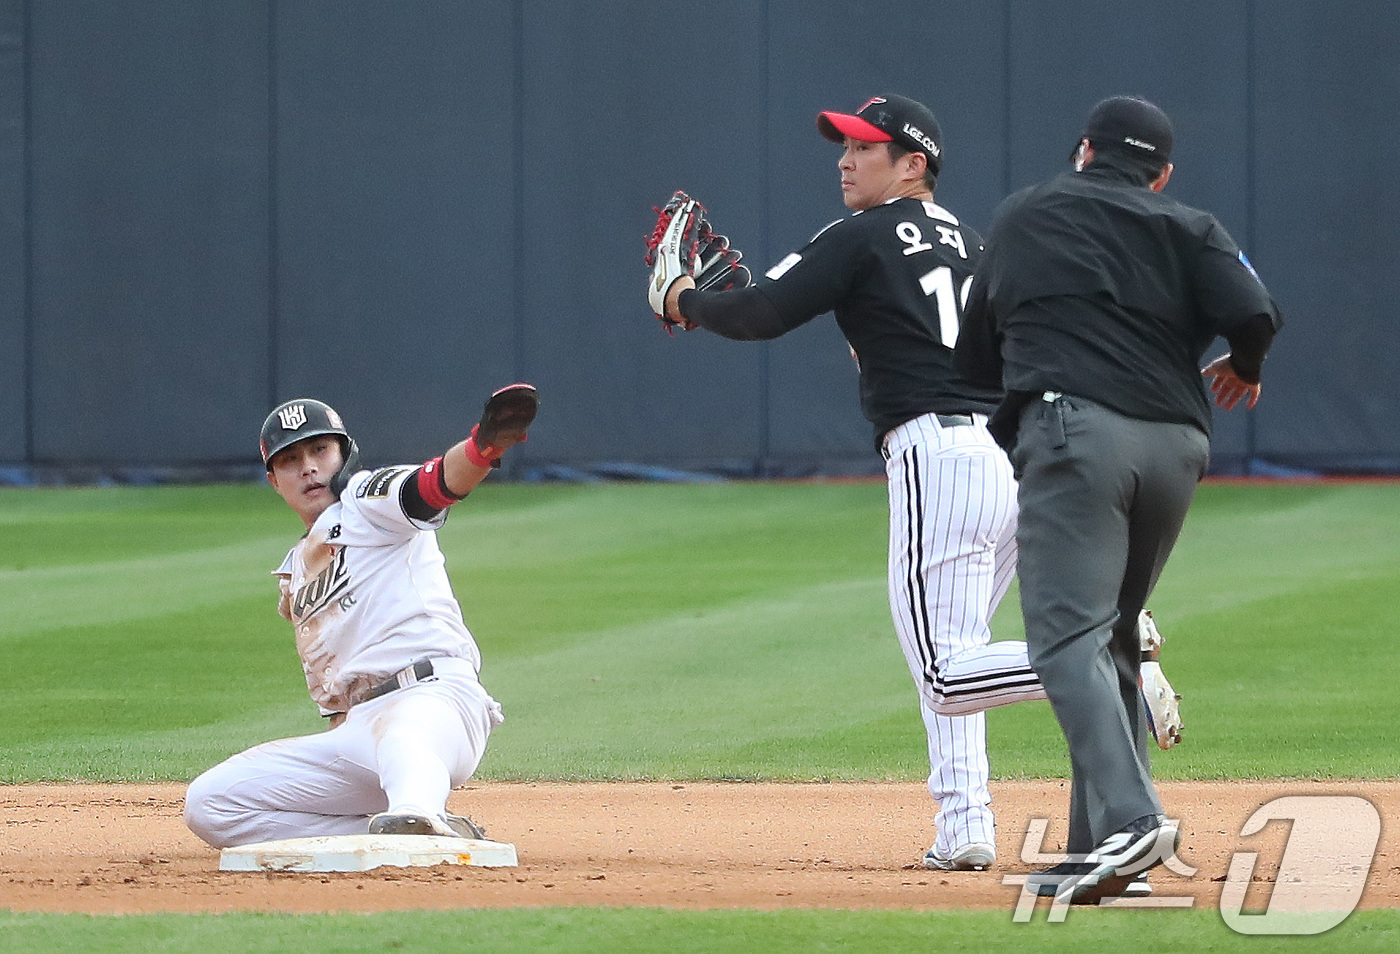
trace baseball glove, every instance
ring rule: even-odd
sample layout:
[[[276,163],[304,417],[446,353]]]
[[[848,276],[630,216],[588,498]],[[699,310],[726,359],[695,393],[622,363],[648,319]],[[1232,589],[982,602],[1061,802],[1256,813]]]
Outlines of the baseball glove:
[[[526,431],[535,418],[539,404],[538,390],[533,386],[522,382],[496,390],[486,402],[479,422],[471,430],[471,441],[479,455],[493,467],[499,467],[502,454],[511,447],[527,439]]]
[[[683,318],[678,320],[665,315],[666,293],[680,277],[692,277],[697,289],[720,291],[746,287],[753,281],[749,269],[741,263],[742,253],[731,247],[727,237],[716,233],[709,222],[706,208],[682,191],[677,191],[664,207],[655,209],[659,219],[647,243],[646,263],[652,270],[647,299],[657,317],[671,331],[677,326],[689,331],[697,326]]]

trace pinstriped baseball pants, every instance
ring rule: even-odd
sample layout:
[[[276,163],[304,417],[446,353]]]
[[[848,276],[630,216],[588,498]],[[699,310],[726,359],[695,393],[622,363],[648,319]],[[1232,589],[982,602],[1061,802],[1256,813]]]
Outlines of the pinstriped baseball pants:
[[[889,593],[894,624],[919,695],[930,757],[929,793],[939,802],[936,849],[945,855],[970,842],[996,843],[988,782],[984,710],[993,707],[1046,696],[1027,659],[1024,641],[991,642],[990,619],[1016,571],[1017,490],[1009,461],[987,431],[985,417],[976,414],[972,425],[945,426],[931,413],[890,430],[884,442],[890,506]]]

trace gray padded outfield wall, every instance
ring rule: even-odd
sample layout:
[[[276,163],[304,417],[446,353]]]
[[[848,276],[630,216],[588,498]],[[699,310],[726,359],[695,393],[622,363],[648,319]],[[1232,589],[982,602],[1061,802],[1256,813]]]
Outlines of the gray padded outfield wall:
[[[29,364],[25,286],[26,253],[25,128],[24,10],[22,0],[0,0],[0,130],[0,242],[0,463],[25,461],[29,458],[28,433],[27,368]]]
[[[26,2],[28,111],[29,347],[32,357],[27,412],[32,432],[31,458],[37,463],[179,464],[247,456],[236,439],[265,409],[268,384],[268,23],[247,4],[182,3],[177,0],[89,0],[79,3]]]
[[[0,0],[0,482],[102,474],[200,476],[257,473],[256,428],[273,402],[313,394],[340,407],[371,463],[425,459],[465,434],[490,389],[520,379],[539,385],[543,414],[512,466],[516,475],[619,464],[774,474],[879,472],[869,429],[858,412],[855,369],[829,316],[772,343],[733,343],[702,332],[666,336],[645,306],[643,244],[658,205],[677,187],[695,194],[759,271],[841,215],[837,154],[812,125],[820,108],[854,109],[875,92],[899,90],[929,103],[942,123],[948,155],[937,198],[980,232],[1005,194],[1061,170],[1085,114],[1103,95],[1138,92],[1163,104],[1178,125],[1172,195],[1218,213],[1279,299],[1288,323],[1268,363],[1260,410],[1219,415],[1213,462],[1217,472],[1400,472],[1400,394],[1392,308],[1400,293],[1400,188],[1390,170],[1400,150],[1400,19],[1386,0],[1181,0],[1143,7],[1109,0],[837,3],[832,0],[713,0],[704,16],[723,29],[693,30],[696,6],[672,1],[467,4],[456,0],[249,0],[217,4],[170,0]],[[694,81],[672,82],[674,37],[683,35]]]

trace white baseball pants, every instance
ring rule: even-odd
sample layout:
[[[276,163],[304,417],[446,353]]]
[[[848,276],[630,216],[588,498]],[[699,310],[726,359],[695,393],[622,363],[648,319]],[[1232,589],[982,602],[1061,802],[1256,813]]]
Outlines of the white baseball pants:
[[[889,596],[896,631],[920,697],[930,756],[929,791],[939,804],[936,849],[944,856],[971,842],[996,843],[988,782],[984,710],[1018,701],[1045,698],[1044,690],[1029,664],[1025,641],[991,642],[990,619],[1009,586],[1016,569],[1017,490],[1010,462],[987,431],[985,415],[973,415],[973,423],[946,426],[929,413],[889,431],[884,441],[890,505]]]
[[[479,766],[491,729],[503,720],[500,707],[479,684],[473,665],[464,659],[434,658],[434,677],[353,707],[342,724],[327,732],[263,743],[227,759],[199,776],[187,789],[184,817],[188,828],[216,849],[287,838],[366,833],[369,816],[384,811],[442,815],[450,789],[467,781]]]

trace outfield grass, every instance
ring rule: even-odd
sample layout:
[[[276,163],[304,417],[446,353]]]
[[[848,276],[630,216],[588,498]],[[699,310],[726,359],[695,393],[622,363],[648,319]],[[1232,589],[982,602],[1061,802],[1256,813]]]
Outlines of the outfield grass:
[[[919,779],[927,770],[912,686],[889,623],[884,581],[885,503],[882,484],[485,486],[455,513],[441,535],[456,588],[486,661],[482,679],[507,708],[508,720],[494,736],[480,776],[498,779],[616,778]],[[0,699],[0,780],[183,780],[257,740],[318,729],[269,573],[300,532],[296,518],[263,486],[0,491],[0,527],[8,544],[0,554],[0,644],[14,679]],[[1400,656],[1391,617],[1400,595],[1400,485],[1204,486],[1152,605],[1168,637],[1168,670],[1185,699],[1189,743],[1156,758],[1162,778],[1392,776],[1400,738],[1390,699]],[[989,717],[993,770],[1002,777],[1060,777],[1068,772],[1063,743],[1044,702],[995,710]],[[1001,637],[1022,633],[1013,593],[995,621]]]
[[[885,498],[880,484],[730,484],[718,485],[485,486],[456,512],[441,535],[460,600],[486,660],[482,679],[508,710],[479,774],[492,779],[648,778],[919,779],[928,771],[913,689],[888,618],[884,580]],[[10,674],[0,698],[0,782],[185,780],[234,751],[268,738],[319,729],[268,574],[299,534],[299,522],[262,486],[0,491],[0,642]],[[1186,697],[1188,743],[1156,759],[1161,778],[1394,777],[1400,741],[1391,703],[1400,650],[1391,623],[1400,593],[1400,485],[1205,486],[1152,604],[1168,638],[1168,672]],[[1229,932],[1213,912],[1086,912],[1061,925],[1011,925],[1008,913],[615,911],[562,909],[308,917],[242,915],[104,918],[0,914],[0,951],[179,951],[200,949],[601,951],[1064,950],[1138,944],[1156,952],[1209,949],[1391,950],[1400,938],[1394,912],[1360,913],[1322,938],[1243,938]],[[990,713],[992,770],[1001,778],[1066,775],[1063,743],[1043,702]],[[1013,594],[995,621],[1003,638],[1022,632]]]
[[[814,954],[818,952],[859,952],[863,954],[979,954],[1002,951],[1082,954],[1086,951],[1217,952],[1299,951],[1364,953],[1393,951],[1400,942],[1400,920],[1392,912],[1362,911],[1328,933],[1316,936],[1243,936],[1230,932],[1213,911],[1138,912],[1077,909],[1061,923],[1048,923],[1042,910],[1031,923],[1013,924],[1007,912],[700,911],[552,908],[527,910],[392,913],[372,915],[57,916],[0,913],[0,941],[6,954],[50,954],[54,951],[100,951],[104,954],[164,954],[168,952],[256,951],[262,954],[382,954],[386,951],[421,954],[491,951],[495,954],[612,954],[619,951],[667,954]]]

